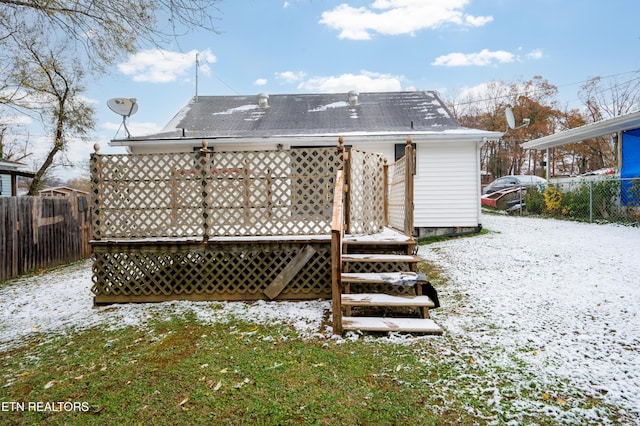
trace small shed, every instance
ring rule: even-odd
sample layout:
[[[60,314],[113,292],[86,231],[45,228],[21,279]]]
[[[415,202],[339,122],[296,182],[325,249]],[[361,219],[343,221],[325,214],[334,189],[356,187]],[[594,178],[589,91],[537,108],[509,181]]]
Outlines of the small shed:
[[[87,191],[82,190],[65,186],[58,186],[56,187],[49,187],[39,191],[39,196],[47,196],[56,197],[61,196],[65,197],[82,195],[83,196],[87,196],[91,194]]]
[[[286,94],[247,96],[196,96],[176,114],[160,133],[111,141],[111,146],[125,146],[131,154],[187,152],[200,148],[203,140],[215,151],[282,150],[297,148],[334,146],[338,137],[343,137],[346,146],[383,154],[390,164],[402,156],[407,138],[411,138],[415,148],[415,235],[419,237],[472,232],[481,228],[479,147],[487,140],[500,138],[502,133],[465,128],[460,125],[435,92],[429,91],[366,93],[351,91],[347,93],[319,94]]]

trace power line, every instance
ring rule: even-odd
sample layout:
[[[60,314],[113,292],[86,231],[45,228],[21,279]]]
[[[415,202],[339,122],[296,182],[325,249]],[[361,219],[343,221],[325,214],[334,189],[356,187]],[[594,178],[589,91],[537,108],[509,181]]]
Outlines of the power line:
[[[505,99],[514,96],[526,95],[542,91],[543,89],[536,88],[534,89],[528,90],[505,95],[497,96],[489,98],[479,99],[456,103],[457,106],[468,105],[498,99]],[[640,73],[640,70],[633,70],[609,75],[602,77],[598,76],[577,82],[564,84],[555,86],[557,88],[566,87],[586,83],[591,81],[595,78],[599,78],[602,80],[617,77],[624,75],[636,73]],[[640,80],[640,76],[622,82],[614,86],[595,92],[597,93],[601,93],[621,86],[629,83],[635,80]],[[575,99],[568,102],[570,102],[581,99]]]

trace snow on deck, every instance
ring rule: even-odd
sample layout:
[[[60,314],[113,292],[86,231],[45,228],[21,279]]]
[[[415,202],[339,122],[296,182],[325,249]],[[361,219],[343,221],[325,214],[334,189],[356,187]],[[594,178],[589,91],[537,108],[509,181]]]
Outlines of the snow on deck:
[[[409,241],[411,238],[406,235],[391,228],[385,227],[382,232],[371,234],[347,234],[343,237],[345,242],[353,241],[364,242],[378,243],[391,242],[402,242]]]

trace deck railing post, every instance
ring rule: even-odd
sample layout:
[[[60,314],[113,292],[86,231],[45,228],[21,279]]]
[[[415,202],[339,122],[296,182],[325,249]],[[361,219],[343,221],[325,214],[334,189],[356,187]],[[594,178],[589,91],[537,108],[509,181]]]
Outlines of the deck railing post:
[[[414,169],[415,165],[414,158],[414,149],[412,144],[412,140],[409,136],[406,141],[405,152],[405,158],[406,162],[405,171],[405,217],[404,221],[405,225],[405,234],[408,236],[413,236],[414,226]]]
[[[208,200],[211,194],[211,189],[208,184],[211,177],[210,151],[208,148],[208,144],[206,140],[202,140],[202,147],[200,150],[200,163],[202,182],[201,180],[202,190],[201,194],[202,196],[202,200],[203,238],[203,242],[207,242],[209,239],[210,225],[211,221],[210,212],[210,205]]]
[[[332,214],[331,244],[332,300],[332,325],[334,334],[342,334],[342,312],[341,297],[342,293],[341,284],[342,260],[342,239],[344,234],[344,230],[343,226],[344,222],[344,208],[343,203],[345,190],[344,183],[344,171],[337,171]]]
[[[104,226],[104,222],[101,216],[102,213],[100,209],[102,205],[101,197],[103,196],[103,188],[104,184],[101,170],[102,168],[102,163],[100,160],[100,155],[99,153],[100,147],[97,143],[93,145],[95,152],[90,155],[91,192],[91,198],[90,196],[92,214],[91,217],[93,222],[92,225],[93,230],[91,239],[100,240],[102,236],[102,227]]]
[[[344,138],[339,136],[339,145],[338,149],[342,154],[343,163],[344,179],[344,191],[345,195],[344,204],[344,232],[349,234],[350,230],[350,191],[349,193],[351,170],[351,148],[344,148]]]
[[[389,190],[390,192],[389,183],[389,167],[387,159],[385,157],[383,168],[383,192],[384,190],[383,197],[383,226],[388,226],[389,222]]]

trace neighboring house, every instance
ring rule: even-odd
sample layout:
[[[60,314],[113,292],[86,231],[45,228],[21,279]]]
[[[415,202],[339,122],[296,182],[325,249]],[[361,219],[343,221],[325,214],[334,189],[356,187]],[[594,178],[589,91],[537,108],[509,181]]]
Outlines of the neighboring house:
[[[623,180],[622,187],[627,191],[626,182],[631,179],[640,177],[640,111],[632,113],[571,129],[524,143],[522,147],[526,149],[546,150],[547,176],[551,176],[551,165],[554,160],[551,156],[551,149],[557,147],[608,135],[615,135],[618,139],[618,163],[617,167]],[[637,201],[637,195],[631,198]]]
[[[39,191],[39,196],[74,196],[81,195],[88,196],[90,193],[87,191],[82,190],[65,186],[59,186],[57,187],[50,187]]]
[[[0,159],[0,197],[6,197],[17,196],[17,177],[22,177],[33,178],[36,174],[22,170],[24,164],[12,161]]]
[[[407,137],[411,138],[416,148],[415,201],[414,224],[419,237],[437,234],[455,234],[473,231],[481,228],[479,148],[487,139],[499,139],[503,133],[464,128],[460,125],[434,91],[374,93],[351,92],[339,94],[295,94],[244,96],[196,96],[174,117],[160,133],[111,141],[111,146],[125,146],[131,154],[193,151],[200,148],[203,140],[216,151],[259,150],[287,149],[301,147],[338,146],[338,137],[344,137],[345,145],[368,151],[381,153],[392,163],[403,155]]]

